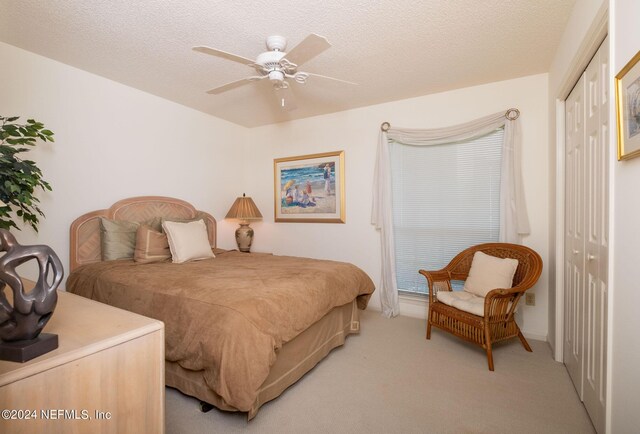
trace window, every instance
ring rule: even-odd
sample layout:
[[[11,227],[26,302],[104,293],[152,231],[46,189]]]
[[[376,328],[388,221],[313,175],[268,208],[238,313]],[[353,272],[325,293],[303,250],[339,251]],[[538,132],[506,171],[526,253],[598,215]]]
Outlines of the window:
[[[500,174],[504,129],[500,128],[482,137],[460,142],[430,146],[410,146],[395,142],[390,142],[390,150],[396,266],[396,275],[399,290],[415,293],[429,293],[425,278],[417,273],[419,269],[436,270],[442,268],[458,253],[471,245],[487,242],[497,242],[499,234],[500,188]]]

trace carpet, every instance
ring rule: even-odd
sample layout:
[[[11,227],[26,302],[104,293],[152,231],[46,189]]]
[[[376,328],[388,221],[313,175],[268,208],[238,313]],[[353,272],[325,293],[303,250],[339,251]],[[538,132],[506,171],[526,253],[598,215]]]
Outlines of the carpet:
[[[170,434],[203,433],[502,433],[593,433],[594,429],[564,366],[553,360],[550,348],[546,342],[528,340],[534,353],[526,352],[518,339],[496,345],[494,349],[495,372],[488,371],[485,351],[434,328],[431,340],[425,340],[425,320],[406,317],[387,319],[375,311],[368,310],[361,314],[362,325],[360,334],[348,336],[345,346],[338,348],[278,398],[264,405],[252,422],[247,422],[245,414],[224,412],[214,409],[207,413],[200,412],[197,399],[186,396],[171,388],[166,389],[166,432]]]

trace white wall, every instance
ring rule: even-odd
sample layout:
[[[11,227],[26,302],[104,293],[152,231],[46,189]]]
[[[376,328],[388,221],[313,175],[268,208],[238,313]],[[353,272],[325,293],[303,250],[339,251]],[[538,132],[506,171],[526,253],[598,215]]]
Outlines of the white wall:
[[[550,227],[549,236],[550,255],[548,264],[549,278],[549,341],[552,348],[556,350],[556,287],[557,283],[556,274],[556,247],[562,248],[562,238],[564,234],[555,225],[558,210],[556,206],[556,187],[557,162],[556,153],[558,146],[556,132],[556,115],[564,116],[563,106],[558,103],[564,101],[590,59],[584,57],[584,52],[589,38],[600,17],[606,17],[607,0],[579,0],[575,4],[549,70],[549,128],[549,214]],[[563,166],[563,161],[559,159],[558,164]],[[556,359],[560,360],[560,354],[556,354]],[[564,185],[560,184],[561,190]]]
[[[625,433],[638,432],[640,425],[640,413],[638,409],[638,392],[640,388],[640,315],[638,311],[640,304],[640,269],[639,265],[640,227],[640,202],[638,198],[638,185],[640,185],[640,157],[628,161],[614,162],[611,180],[615,191],[613,205],[614,250],[612,306],[611,331],[609,335],[612,339],[610,356],[611,374],[611,433]],[[612,53],[613,69],[616,75],[640,49],[640,27],[637,22],[640,15],[640,2],[636,0],[612,0],[611,30],[614,41]],[[612,133],[612,144],[616,144],[615,129]]]
[[[545,339],[547,334],[548,284],[548,217],[547,74],[527,77],[378,105],[338,113],[252,129],[245,150],[245,188],[247,195],[252,196],[265,217],[262,222],[252,224],[256,231],[253,251],[271,251],[277,254],[296,255],[349,261],[363,268],[377,284],[380,278],[380,250],[379,235],[370,223],[373,170],[379,127],[384,120],[401,127],[436,128],[464,122],[511,107],[518,107],[522,113],[524,183],[531,223],[532,234],[523,241],[539,252],[544,260],[545,268],[539,282],[534,289],[537,298],[535,307],[523,306],[524,315],[523,330],[531,336]],[[332,151],[345,150],[347,224],[274,223],[273,158]],[[426,317],[425,304],[402,300],[400,313],[417,316]],[[369,303],[372,308],[381,309],[377,292]]]
[[[117,200],[137,195],[163,195],[185,199],[198,208],[211,213],[220,221],[219,246],[229,248],[235,247],[231,224],[221,221],[239,191],[233,187],[241,182],[235,166],[240,160],[247,129],[109,80],[0,42],[0,56],[2,63],[0,70],[0,113],[39,120],[55,133],[55,144],[40,144],[28,154],[42,170],[45,178],[53,186],[53,193],[39,193],[46,218],[41,220],[39,235],[29,228],[14,232],[20,242],[28,244],[40,243],[52,246],[68,269],[69,226],[75,218],[86,212],[107,207]]]

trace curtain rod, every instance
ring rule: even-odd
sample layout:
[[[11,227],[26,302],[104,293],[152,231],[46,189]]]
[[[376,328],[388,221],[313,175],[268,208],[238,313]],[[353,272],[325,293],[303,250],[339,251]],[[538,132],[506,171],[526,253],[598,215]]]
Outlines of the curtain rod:
[[[520,111],[518,109],[514,108],[509,108],[505,113],[505,118],[509,120],[514,120],[518,119],[520,115]],[[386,121],[382,123],[380,127],[381,131],[386,132],[391,128],[391,124],[390,123]]]

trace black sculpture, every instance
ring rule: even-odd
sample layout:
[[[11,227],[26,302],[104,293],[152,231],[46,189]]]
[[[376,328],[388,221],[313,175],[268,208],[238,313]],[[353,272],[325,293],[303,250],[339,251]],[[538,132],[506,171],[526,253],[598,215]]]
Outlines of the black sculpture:
[[[61,261],[50,247],[42,245],[21,246],[8,230],[0,229],[0,252],[6,252],[0,258],[0,340],[0,359],[24,362],[54,349],[58,346],[57,335],[41,333],[52,315],[57,303],[57,288],[63,279],[63,269]],[[32,290],[25,292],[23,284],[15,268],[32,259],[36,259],[39,267],[39,276],[35,286]],[[13,308],[4,291],[7,284],[13,292]]]

